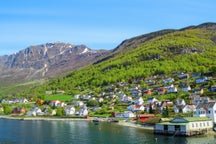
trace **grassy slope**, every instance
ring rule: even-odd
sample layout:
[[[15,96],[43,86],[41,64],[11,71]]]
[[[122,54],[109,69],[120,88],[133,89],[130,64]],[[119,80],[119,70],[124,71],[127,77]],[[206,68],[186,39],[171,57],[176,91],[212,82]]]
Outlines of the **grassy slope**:
[[[89,66],[80,70],[75,71],[69,74],[64,77],[54,79],[42,87],[38,89],[36,89],[37,93],[44,93],[45,90],[64,90],[68,93],[74,93],[78,90],[84,90],[93,89],[96,91],[100,91],[101,86],[120,81],[126,81],[131,78],[147,77],[156,74],[169,74],[174,71],[195,72],[202,72],[207,71],[216,65],[216,45],[211,39],[216,37],[216,34],[210,31],[206,31],[201,29],[188,29],[190,30],[178,31],[174,32],[163,36],[152,39],[142,44],[138,45],[138,47],[132,50],[123,53],[113,58],[97,64]],[[190,49],[193,48],[197,48],[199,53],[187,54],[182,54],[183,49]]]

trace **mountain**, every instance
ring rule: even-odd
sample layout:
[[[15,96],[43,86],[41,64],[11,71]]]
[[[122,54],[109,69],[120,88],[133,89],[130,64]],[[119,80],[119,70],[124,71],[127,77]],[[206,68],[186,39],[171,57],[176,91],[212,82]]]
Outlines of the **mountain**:
[[[0,56],[0,79],[1,87],[15,83],[25,82],[40,79],[48,78],[63,74],[64,73],[85,66],[94,62],[100,57],[109,53],[109,51],[101,50],[92,50],[84,45],[74,45],[66,43],[56,42],[58,43],[48,43],[40,45],[32,46],[11,55],[7,56]]]
[[[139,80],[158,75],[162,75],[167,77],[174,73],[180,72],[191,73],[189,74],[199,72],[204,73],[210,71],[216,72],[216,23],[205,23],[197,26],[191,26],[177,30],[164,30],[132,38],[124,41],[115,49],[104,58],[87,67],[73,72],[63,77],[59,77],[51,81],[36,91],[44,92],[46,90],[62,89],[69,93],[73,93],[74,89],[83,91],[90,89],[93,91],[99,91],[100,86],[106,86],[118,82],[126,82],[130,79],[135,79]]]
[[[27,80],[58,76],[51,80],[43,86],[37,89],[33,89],[29,92],[41,94],[46,90],[54,90],[59,89],[64,90],[68,93],[74,93],[74,90],[87,90],[89,89],[99,91],[100,87],[103,86],[121,81],[127,81],[130,79],[137,79],[137,80],[150,77],[156,75],[164,75],[168,76],[174,72],[185,72],[189,73],[198,72],[216,71],[216,23],[206,23],[196,26],[189,26],[178,30],[172,29],[163,30],[135,37],[125,40],[118,46],[114,49],[109,51],[93,51],[83,45],[77,46],[61,43],[53,43],[30,47],[13,55],[0,57],[0,79],[3,84],[21,81],[22,79]],[[64,74],[65,72],[68,74],[60,76],[59,74]],[[88,65],[87,67],[81,68],[81,67]],[[7,89],[8,92],[13,90]]]

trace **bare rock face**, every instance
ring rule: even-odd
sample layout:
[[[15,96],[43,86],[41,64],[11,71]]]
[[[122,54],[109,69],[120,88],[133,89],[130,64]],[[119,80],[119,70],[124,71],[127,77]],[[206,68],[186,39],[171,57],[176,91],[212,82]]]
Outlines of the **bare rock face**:
[[[0,56],[0,81],[6,80],[6,83],[25,81],[44,78],[51,77],[61,74],[74,69],[79,68],[92,63],[96,61],[100,57],[109,53],[109,51],[101,50],[92,50],[84,45],[74,45],[66,43],[62,43],[58,42],[59,43],[49,43],[35,46],[31,46],[27,48],[9,56]]]

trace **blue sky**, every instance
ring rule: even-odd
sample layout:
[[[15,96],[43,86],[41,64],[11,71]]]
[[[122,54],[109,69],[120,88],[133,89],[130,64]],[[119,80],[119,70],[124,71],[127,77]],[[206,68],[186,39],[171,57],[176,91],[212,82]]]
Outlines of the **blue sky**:
[[[11,54],[32,45],[42,44],[49,42],[67,42],[73,44],[84,44],[93,49],[113,49],[124,40],[135,36],[163,29],[171,28],[176,29],[191,25],[197,25],[206,22],[216,22],[215,10],[216,0],[134,0],[56,0],[6,0],[0,2],[0,55]]]

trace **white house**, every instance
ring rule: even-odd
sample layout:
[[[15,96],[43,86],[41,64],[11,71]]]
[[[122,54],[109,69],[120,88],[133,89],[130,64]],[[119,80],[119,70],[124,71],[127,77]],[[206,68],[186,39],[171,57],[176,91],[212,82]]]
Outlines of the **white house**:
[[[115,113],[115,117],[118,118],[131,118],[135,117],[134,113],[130,111],[124,111],[124,113]]]
[[[187,104],[185,103],[184,99],[177,99],[176,101],[176,105],[183,105],[183,106]]]
[[[142,105],[144,101],[142,97],[140,97],[134,101],[134,104],[137,105]]]
[[[84,105],[84,102],[82,101],[75,101],[74,104],[75,106],[79,106],[80,107]]]
[[[155,103],[160,102],[155,98],[149,98],[147,101],[148,104],[153,103]]]
[[[29,110],[26,115],[28,116],[32,116],[43,115],[44,114],[40,108],[38,107],[33,107],[30,112]]]
[[[60,101],[56,100],[52,100],[50,103],[50,106],[53,107],[53,106],[60,107],[64,107],[66,104]]]
[[[80,116],[87,116],[88,114],[88,108],[85,106],[81,107],[80,109],[76,114]]]
[[[178,91],[176,87],[171,87],[167,89],[167,93],[177,93]]]
[[[130,111],[124,111],[123,116],[125,118],[131,118],[135,117],[134,113]]]
[[[182,110],[183,113],[194,112],[196,112],[196,106],[194,105],[185,105]]]
[[[65,115],[68,115],[66,116],[71,115],[75,114],[75,107],[73,106],[66,106],[64,109]]]
[[[76,95],[75,94],[74,99],[80,99],[80,95]]]
[[[182,86],[182,91],[185,92],[191,91],[191,87],[188,85],[183,87]]]
[[[163,83],[166,84],[166,83],[170,83],[174,82],[174,79],[172,78],[166,78],[168,79],[163,79]]]
[[[138,111],[144,111],[145,109],[146,108],[142,105],[131,105],[127,107],[127,109],[133,112]]]
[[[199,103],[196,108],[196,114],[195,112],[194,116],[199,117],[209,117],[215,124],[216,122],[216,102],[209,102],[207,103]]]

